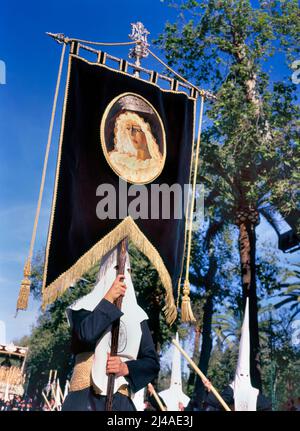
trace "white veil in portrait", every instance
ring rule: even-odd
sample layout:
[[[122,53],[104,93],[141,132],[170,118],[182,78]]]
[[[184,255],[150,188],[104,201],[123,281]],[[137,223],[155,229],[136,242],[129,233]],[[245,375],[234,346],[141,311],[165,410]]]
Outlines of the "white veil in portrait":
[[[145,121],[142,117],[135,113],[130,111],[127,111],[120,114],[116,120],[114,132],[115,134],[114,142],[115,146],[115,151],[125,154],[137,155],[137,149],[133,145],[131,139],[131,133],[128,129],[127,126],[129,122],[135,123],[140,127],[146,138],[147,145],[149,153],[152,159],[161,160],[162,156],[160,152],[159,147],[152,133],[150,125]]]

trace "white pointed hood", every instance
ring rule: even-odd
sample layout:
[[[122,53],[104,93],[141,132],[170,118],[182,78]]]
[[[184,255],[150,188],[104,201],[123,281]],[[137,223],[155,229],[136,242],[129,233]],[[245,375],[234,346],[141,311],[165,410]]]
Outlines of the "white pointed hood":
[[[174,345],[173,350],[171,378],[170,388],[159,393],[160,396],[164,401],[167,407],[168,411],[180,411],[179,406],[180,402],[185,408],[191,399],[183,393],[182,388],[181,358],[181,353]],[[179,337],[177,332],[176,335],[176,340],[179,344]]]
[[[135,393],[133,398],[132,400],[138,412],[139,411],[144,411],[145,406],[144,395],[145,392],[145,388],[141,388],[138,392]]]
[[[60,386],[59,379],[57,379],[55,393],[55,406],[57,410],[61,410],[62,403],[60,390]]]
[[[63,401],[65,400],[69,392],[70,385],[69,380],[66,380],[64,391],[63,397]]]
[[[241,333],[238,362],[236,370],[235,377],[233,384],[235,411],[256,411],[256,406],[259,390],[255,388],[251,385],[250,368],[250,339],[249,316],[249,298],[247,298],[246,303],[243,323]]]
[[[147,315],[144,311],[137,303],[134,289],[130,273],[130,261],[128,251],[126,255],[125,276],[124,281],[127,287],[122,303],[121,311],[124,313],[120,320],[120,325],[118,355],[125,361],[137,358],[142,334],[140,322],[148,319]],[[89,311],[93,311],[112,285],[117,275],[117,247],[103,257],[101,262],[98,281],[92,292],[76,301],[67,311],[71,328],[72,326],[71,315],[70,310],[77,310],[84,309]],[[100,390],[102,395],[106,395],[107,385],[106,364],[107,354],[111,348],[111,325],[102,337],[98,342],[96,346],[92,370],[92,379],[95,386]],[[124,377],[115,378],[114,392],[116,392],[121,385],[128,384]]]

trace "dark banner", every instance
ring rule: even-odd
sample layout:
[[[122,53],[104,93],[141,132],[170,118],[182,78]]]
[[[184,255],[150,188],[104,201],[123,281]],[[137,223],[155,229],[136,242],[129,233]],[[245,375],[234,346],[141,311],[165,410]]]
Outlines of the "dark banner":
[[[174,300],[171,290],[177,285],[184,249],[185,216],[178,217],[178,207],[184,208],[184,185],[189,183],[194,126],[195,100],[184,93],[160,89],[157,85],[98,64],[91,63],[71,54],[69,62],[68,78],[57,167],[55,188],[46,255],[44,282],[44,304],[50,303],[126,235],[146,255],[156,267],[167,290],[168,301]],[[162,209],[166,196],[162,193],[157,201],[157,187],[172,187],[177,193],[170,193],[170,205]],[[170,207],[170,214],[165,212]]]

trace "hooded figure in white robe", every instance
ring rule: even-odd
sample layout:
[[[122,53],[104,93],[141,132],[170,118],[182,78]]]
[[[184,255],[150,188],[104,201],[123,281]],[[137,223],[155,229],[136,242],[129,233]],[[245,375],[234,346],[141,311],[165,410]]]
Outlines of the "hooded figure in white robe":
[[[104,298],[116,278],[117,272],[117,247],[103,257],[101,262],[98,280],[93,291],[78,300],[68,308],[67,313],[72,332],[72,349],[77,359],[70,385],[70,390],[62,410],[104,410],[108,377],[106,373],[107,354],[111,352],[111,332],[112,324],[115,320],[120,319],[120,324],[118,352],[121,361],[126,362],[129,374],[125,376],[115,377],[114,392],[119,397],[123,387],[128,388],[128,397],[133,398],[134,394],[156,377],[159,370],[159,363],[147,322],[148,316],[137,303],[134,288],[131,280],[129,254],[126,255],[125,275],[124,282],[127,287],[120,311],[115,305]],[[115,410],[132,410],[133,403],[116,403]],[[78,400],[79,392],[83,393],[82,408],[78,408],[79,404]],[[87,376],[85,387],[82,382],[83,368]],[[87,396],[86,390],[90,390],[89,400],[84,400]]]
[[[235,411],[256,411],[257,399],[259,392],[259,390],[251,385],[250,368],[250,339],[249,316],[249,298],[247,298],[246,303],[239,348],[239,355],[234,381],[232,385],[234,396]]]
[[[163,400],[166,406],[168,411],[181,411],[183,405],[184,409],[188,404],[191,399],[186,395],[184,393],[182,389],[182,384],[181,361],[181,354],[179,350],[174,346],[172,362],[171,381],[169,389],[160,392],[159,395]],[[179,344],[179,337],[177,332],[176,335],[176,340]]]
[[[144,398],[145,392],[145,388],[143,388],[138,391],[138,392],[134,394],[133,402],[135,406],[137,411],[144,411],[145,407],[145,402]]]
[[[272,411],[272,406],[270,400],[266,397],[256,388],[252,386],[250,372],[250,341],[249,306],[249,298],[247,298],[245,308],[244,318],[241,331],[241,335],[239,347],[239,353],[237,366],[234,379],[230,384],[226,386],[220,394],[226,403],[230,406],[234,405],[234,410],[239,411]],[[209,390],[206,400],[207,405],[206,410],[223,410],[223,408],[213,393]]]

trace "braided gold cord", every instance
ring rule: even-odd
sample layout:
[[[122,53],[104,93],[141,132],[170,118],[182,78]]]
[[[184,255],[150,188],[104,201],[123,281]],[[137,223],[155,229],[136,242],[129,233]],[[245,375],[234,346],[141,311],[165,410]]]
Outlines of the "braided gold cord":
[[[40,212],[44,188],[49,155],[50,148],[52,137],[53,128],[57,102],[61,78],[64,59],[65,52],[66,48],[66,44],[63,44],[56,86],[51,117],[48,135],[48,139],[46,149],[43,168],[38,200],[34,222],[33,230],[30,245],[28,258],[24,270],[24,279],[21,285],[20,291],[17,304],[17,310],[22,309],[26,309],[28,304],[28,299],[30,292],[30,282],[29,278],[31,274],[31,263],[36,235],[37,228]]]

